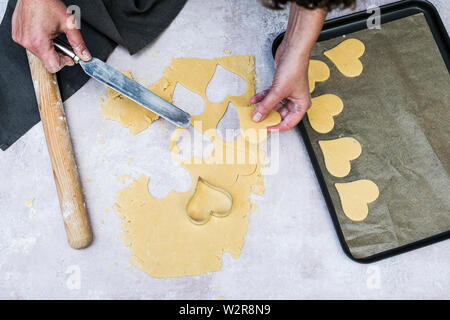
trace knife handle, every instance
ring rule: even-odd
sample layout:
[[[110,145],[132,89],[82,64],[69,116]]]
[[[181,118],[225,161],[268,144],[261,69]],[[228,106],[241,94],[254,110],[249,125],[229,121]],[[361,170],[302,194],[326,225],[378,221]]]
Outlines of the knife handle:
[[[56,49],[61,52],[68,56],[77,64],[79,63],[80,59],[73,51],[71,47],[65,42],[59,39],[53,39],[53,44]]]

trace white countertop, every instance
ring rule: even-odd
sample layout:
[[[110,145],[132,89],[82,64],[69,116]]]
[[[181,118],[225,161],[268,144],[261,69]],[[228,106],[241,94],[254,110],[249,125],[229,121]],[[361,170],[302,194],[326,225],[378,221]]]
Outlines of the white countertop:
[[[296,132],[288,132],[281,135],[280,171],[275,175],[266,177],[266,194],[256,200],[260,210],[250,216],[250,226],[241,256],[235,260],[225,253],[221,271],[196,277],[168,279],[154,279],[129,264],[130,251],[121,241],[121,221],[112,209],[115,193],[126,186],[116,178],[126,173],[136,178],[142,173],[152,177],[149,191],[186,183],[169,159],[167,122],[159,121],[137,136],[133,136],[115,122],[102,119],[98,101],[106,90],[92,79],[65,104],[68,119],[95,239],[90,247],[81,251],[72,250],[67,244],[42,127],[39,123],[5,152],[0,152],[0,166],[2,173],[0,184],[0,298],[125,299],[224,299],[375,298],[450,298],[450,240],[368,265],[352,262],[342,251],[303,142]],[[172,57],[193,57],[210,58],[223,55],[226,48],[234,55],[256,55],[257,65],[258,89],[270,85],[273,69],[270,49],[273,38],[286,27],[287,12],[271,12],[261,6],[257,0],[247,1],[232,0],[210,1],[190,0],[166,32],[153,44],[131,58],[123,48],[116,49],[107,62],[122,70],[131,70],[140,82],[150,84],[159,78]],[[448,29],[450,21],[450,5],[444,0],[434,0]],[[379,4],[393,1],[360,1],[357,10],[362,10],[370,4]],[[31,198],[36,199],[30,209],[24,204]],[[130,156],[136,159],[131,165],[126,165]],[[343,14],[347,11],[330,13],[330,17]],[[80,286],[75,285],[78,273]]]

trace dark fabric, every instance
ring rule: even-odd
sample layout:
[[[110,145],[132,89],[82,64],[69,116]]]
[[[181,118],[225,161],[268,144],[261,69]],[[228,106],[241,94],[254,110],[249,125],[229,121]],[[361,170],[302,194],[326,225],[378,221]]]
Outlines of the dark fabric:
[[[76,5],[80,7],[82,20],[81,33],[92,55],[104,61],[118,44],[127,48],[131,55],[136,53],[157,38],[169,25],[183,7],[187,0],[64,0],[65,5]],[[25,50],[11,40],[11,19],[17,0],[10,0],[0,29],[0,149],[5,150],[37,123],[40,119]],[[58,80],[63,101],[67,99],[84,85],[89,78],[79,66],[65,68],[58,73]]]

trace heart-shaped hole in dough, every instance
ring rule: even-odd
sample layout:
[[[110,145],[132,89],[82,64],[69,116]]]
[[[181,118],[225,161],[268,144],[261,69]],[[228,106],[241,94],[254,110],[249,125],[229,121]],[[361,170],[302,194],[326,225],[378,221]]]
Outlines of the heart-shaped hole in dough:
[[[333,129],[334,125],[334,121],[333,117],[341,113],[344,106],[342,100],[338,96],[331,94],[326,94],[312,99],[312,105],[307,112],[309,122],[311,126],[316,132],[324,134],[329,132]]]
[[[213,77],[209,83],[206,90],[206,96],[208,100],[214,103],[218,103],[224,100],[228,95],[237,97],[242,95],[246,92],[247,88],[247,84],[241,77],[234,73],[226,69],[219,65],[217,65]]]
[[[365,50],[364,43],[357,39],[347,39],[335,47],[329,50],[324,52],[324,55],[330,59],[334,63],[337,68],[344,76],[349,77],[357,77],[362,73],[363,69],[363,65],[359,58],[364,54]]]
[[[310,60],[309,63],[308,76],[310,92],[311,94],[315,89],[315,83],[317,82],[321,82],[325,81],[329,78],[330,74],[330,71],[328,67],[324,62],[317,60]]]
[[[231,211],[233,203],[231,194],[227,191],[211,184],[199,176],[195,190],[187,205],[186,210],[189,220],[196,224],[205,224],[212,216],[219,217],[226,217]]]
[[[349,137],[346,137],[333,140],[322,140],[318,142],[323,154],[324,158],[325,165],[330,174],[336,177],[344,177],[348,175],[351,169],[351,165],[350,161],[355,159],[359,157],[362,152],[362,148],[360,144],[356,139]]]
[[[231,103],[229,103],[226,111],[224,115],[217,125],[217,132],[220,139],[227,142],[234,141],[240,133],[240,121],[236,106]]]
[[[348,218],[354,221],[363,221],[368,215],[368,204],[376,200],[379,195],[379,190],[376,184],[369,180],[358,180],[353,182],[343,183],[336,183],[335,186],[339,194],[343,211]]]
[[[205,103],[202,97],[196,93],[186,88],[179,83],[177,83],[173,95],[172,102],[174,105],[182,107],[183,110],[191,115],[196,116],[200,115],[204,112],[205,108]]]

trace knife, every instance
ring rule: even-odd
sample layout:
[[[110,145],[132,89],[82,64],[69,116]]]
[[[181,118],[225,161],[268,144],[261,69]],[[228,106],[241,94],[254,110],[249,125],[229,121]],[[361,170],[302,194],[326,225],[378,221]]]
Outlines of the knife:
[[[116,91],[134,101],[140,105],[162,117],[179,127],[188,128],[191,122],[190,115],[152,92],[102,61],[94,57],[90,61],[86,62],[80,59],[72,50],[70,46],[63,41],[58,39],[54,39],[53,43],[56,49],[70,57],[75,63],[80,65],[86,74]]]

